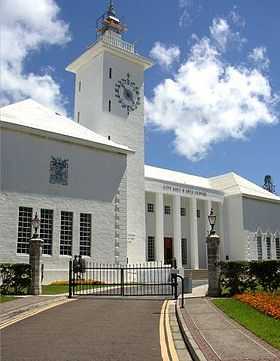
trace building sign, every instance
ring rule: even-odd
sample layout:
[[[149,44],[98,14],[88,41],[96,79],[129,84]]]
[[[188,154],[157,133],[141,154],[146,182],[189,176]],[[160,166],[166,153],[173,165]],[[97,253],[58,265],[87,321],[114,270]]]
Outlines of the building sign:
[[[163,192],[168,193],[175,193],[179,195],[185,196],[189,196],[206,197],[208,196],[207,192],[205,191],[195,189],[185,186],[187,187],[181,187],[169,185],[163,185]]]
[[[68,175],[69,161],[60,158],[56,158],[52,156],[50,162],[50,173],[49,182],[52,184],[68,185]]]

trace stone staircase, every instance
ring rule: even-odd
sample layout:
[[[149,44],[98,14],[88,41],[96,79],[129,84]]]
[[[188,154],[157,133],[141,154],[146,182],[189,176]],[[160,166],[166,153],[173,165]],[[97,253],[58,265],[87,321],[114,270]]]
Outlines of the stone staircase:
[[[185,269],[184,272],[184,277],[188,277],[192,276],[192,280],[207,280],[208,278],[208,270],[206,269],[190,270],[192,269]]]

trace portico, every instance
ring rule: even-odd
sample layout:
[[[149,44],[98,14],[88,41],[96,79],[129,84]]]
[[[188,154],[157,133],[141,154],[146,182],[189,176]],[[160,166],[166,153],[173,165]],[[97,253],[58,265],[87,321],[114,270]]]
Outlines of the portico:
[[[146,232],[147,238],[146,257],[147,261],[161,261],[168,264],[172,258],[176,258],[178,267],[185,267],[195,269],[206,269],[206,238],[209,228],[207,217],[212,207],[220,218],[219,227],[218,231],[222,234],[223,224],[222,214],[223,194],[208,187],[198,187],[196,178],[196,185],[183,183],[174,183],[174,174],[172,174],[173,181],[167,179],[168,173],[177,173],[161,169],[158,171],[163,174],[155,174],[159,168],[145,166],[146,217]]]

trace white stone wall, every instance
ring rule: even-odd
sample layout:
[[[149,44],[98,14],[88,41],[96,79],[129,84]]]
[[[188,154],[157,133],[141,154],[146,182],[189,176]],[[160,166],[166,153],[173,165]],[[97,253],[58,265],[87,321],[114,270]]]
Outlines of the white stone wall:
[[[241,260],[245,260],[247,256],[247,239],[244,233],[243,220],[242,197],[241,195],[236,195],[234,196],[225,197],[223,208],[224,208],[224,250],[225,257],[229,256],[229,260],[236,261]]]
[[[275,202],[267,200],[261,200],[253,199],[246,197],[242,198],[243,211],[244,225],[244,229],[250,232],[256,232],[258,228],[262,230],[262,232],[272,232],[270,233],[280,232],[280,203]]]
[[[106,263],[115,263],[117,254],[119,263],[126,263],[127,254],[126,199],[126,156],[120,154],[104,151],[17,132],[2,130],[1,151],[1,170],[0,225],[0,262],[28,262],[28,256],[16,254],[18,223],[18,210],[20,206],[33,208],[33,214],[41,209],[50,209],[54,211],[53,256],[43,256],[43,262],[49,279],[67,278],[69,256],[59,256],[60,232],[60,211],[70,211],[74,213],[73,244],[73,255],[79,253],[79,221],[80,213],[92,213],[92,256],[91,261]],[[64,158],[69,160],[69,185],[65,186],[49,183],[49,164],[51,155]],[[119,201],[118,222],[119,228],[116,230],[115,213],[115,205],[114,200],[117,193]],[[115,244],[116,231],[118,231],[119,237],[119,243]]]

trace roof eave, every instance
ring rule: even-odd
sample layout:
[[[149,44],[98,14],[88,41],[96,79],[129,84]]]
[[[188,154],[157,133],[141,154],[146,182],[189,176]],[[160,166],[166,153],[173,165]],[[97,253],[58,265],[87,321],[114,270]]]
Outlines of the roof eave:
[[[279,199],[271,198],[263,196],[253,195],[245,193],[241,193],[242,197],[253,199],[259,200],[263,200],[268,201],[274,203],[280,204],[280,197]]]
[[[68,143],[74,143],[79,145],[86,146],[92,148],[99,149],[121,154],[128,154],[136,152],[129,148],[123,148],[112,145],[96,142],[71,136],[40,129],[35,128],[24,125],[16,124],[7,122],[0,119],[0,128],[9,129],[19,131],[25,133],[32,134],[46,138],[57,140],[61,140]]]
[[[131,53],[127,51],[111,46],[108,44],[101,41],[88,49],[75,60],[66,67],[66,71],[72,72],[72,73],[76,74],[78,70],[90,60],[95,57],[102,53],[102,51],[108,51],[113,54],[124,58],[128,58],[135,63],[143,66],[144,70],[148,69],[154,64],[151,60],[136,53]]]

